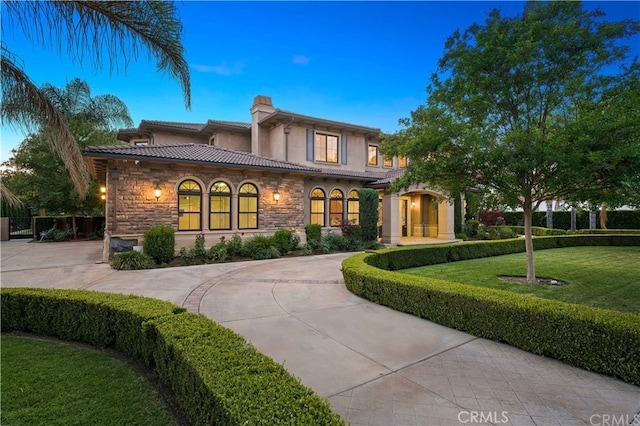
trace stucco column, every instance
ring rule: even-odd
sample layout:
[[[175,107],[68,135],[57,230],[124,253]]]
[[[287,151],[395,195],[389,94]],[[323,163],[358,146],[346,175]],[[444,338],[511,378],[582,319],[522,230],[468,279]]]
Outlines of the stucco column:
[[[397,245],[400,243],[401,231],[401,227],[399,213],[399,195],[394,193],[395,194],[384,194],[382,201],[382,242],[386,244]]]
[[[455,210],[451,199],[443,199],[438,205],[438,234],[437,238],[443,240],[455,240]]]

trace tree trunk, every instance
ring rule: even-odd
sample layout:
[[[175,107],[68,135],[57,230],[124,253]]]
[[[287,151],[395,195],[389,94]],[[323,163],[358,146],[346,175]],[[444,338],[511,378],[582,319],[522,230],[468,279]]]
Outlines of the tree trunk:
[[[607,229],[607,223],[608,219],[607,214],[607,209],[606,204],[602,204],[601,206],[600,213],[600,225],[601,229]]]
[[[532,223],[533,211],[531,203],[528,203],[528,205],[524,206],[524,216],[525,238],[526,259],[527,263],[527,274],[526,281],[531,284],[535,282],[536,278],[535,273],[534,256],[533,251],[532,228]]]

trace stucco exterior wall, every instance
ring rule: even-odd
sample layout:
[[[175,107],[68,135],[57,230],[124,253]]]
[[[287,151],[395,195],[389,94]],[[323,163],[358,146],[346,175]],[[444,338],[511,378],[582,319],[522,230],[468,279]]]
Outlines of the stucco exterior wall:
[[[251,138],[250,133],[244,134],[234,133],[220,132],[215,134],[214,139],[214,145],[227,149],[246,152],[251,152]]]
[[[193,135],[176,134],[155,132],[150,142],[156,145],[168,145],[183,144],[202,143],[207,144],[209,140],[205,137],[197,137]]]

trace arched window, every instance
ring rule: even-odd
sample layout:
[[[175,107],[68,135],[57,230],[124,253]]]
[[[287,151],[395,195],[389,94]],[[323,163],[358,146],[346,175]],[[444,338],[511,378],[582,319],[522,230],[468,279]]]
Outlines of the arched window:
[[[335,227],[341,226],[343,219],[343,199],[344,197],[343,192],[337,189],[331,190],[330,199],[330,226]]]
[[[240,187],[238,194],[238,225],[239,229],[258,229],[258,191],[256,186],[250,183],[246,183]]]
[[[347,220],[353,225],[359,225],[359,196],[357,190],[351,190],[348,195],[347,208]]]
[[[325,225],[325,193],[322,189],[316,188],[311,193],[310,218],[310,224],[319,224],[324,227]]]
[[[200,184],[192,180],[185,180],[179,185],[178,192],[179,201],[178,202],[179,216],[178,221],[178,230],[201,230],[201,202],[202,196]]]
[[[217,181],[211,186],[210,193],[210,217],[209,226],[211,230],[218,230],[231,229],[231,190],[227,183],[221,181]]]

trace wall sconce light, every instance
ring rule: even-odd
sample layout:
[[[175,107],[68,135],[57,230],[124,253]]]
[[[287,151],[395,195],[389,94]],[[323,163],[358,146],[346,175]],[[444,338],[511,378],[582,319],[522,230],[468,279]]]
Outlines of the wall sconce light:
[[[100,186],[100,197],[102,201],[106,200],[106,193],[107,189],[106,186],[102,185],[104,186]]]
[[[280,199],[280,194],[277,189],[273,194],[273,198],[276,203],[277,204]]]
[[[416,202],[415,201],[411,201],[411,206],[413,209],[416,205]]]
[[[154,190],[154,195],[157,201],[158,201],[162,194],[162,191],[158,184]]]

